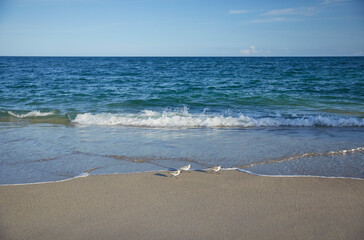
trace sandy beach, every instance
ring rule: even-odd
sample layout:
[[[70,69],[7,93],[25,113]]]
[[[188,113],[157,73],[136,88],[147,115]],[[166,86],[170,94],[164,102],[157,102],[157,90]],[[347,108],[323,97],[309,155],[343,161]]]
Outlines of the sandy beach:
[[[331,179],[308,177],[267,177],[251,175],[233,170],[229,170],[216,174],[201,172],[182,173],[177,179],[169,177],[168,172],[160,172],[84,177],[61,182],[11,186],[0,186],[0,239],[7,239],[361,239],[364,235],[364,181],[352,179]]]

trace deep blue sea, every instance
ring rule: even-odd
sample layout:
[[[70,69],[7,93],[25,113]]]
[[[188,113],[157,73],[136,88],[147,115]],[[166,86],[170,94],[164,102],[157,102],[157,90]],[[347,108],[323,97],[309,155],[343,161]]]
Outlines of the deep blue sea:
[[[0,184],[28,183],[61,180],[89,174],[112,174],[174,169],[190,163],[193,169],[204,169],[218,164],[225,168],[236,168],[262,175],[304,175],[364,178],[364,58],[358,57],[154,57],[0,57]]]

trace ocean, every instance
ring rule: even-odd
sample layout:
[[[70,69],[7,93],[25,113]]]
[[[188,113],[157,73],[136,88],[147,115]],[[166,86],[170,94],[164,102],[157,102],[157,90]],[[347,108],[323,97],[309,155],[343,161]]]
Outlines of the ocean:
[[[333,177],[364,178],[364,57],[0,57],[0,184],[13,184],[58,181],[91,174],[117,174],[174,169],[190,163],[193,169],[198,170],[220,165],[224,168],[233,168],[259,175],[294,175]]]

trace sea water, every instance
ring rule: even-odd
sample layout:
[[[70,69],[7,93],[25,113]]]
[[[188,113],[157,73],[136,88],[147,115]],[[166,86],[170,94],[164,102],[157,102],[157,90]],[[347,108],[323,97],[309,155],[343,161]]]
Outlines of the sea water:
[[[174,169],[190,163],[193,169],[203,169],[216,165],[226,168],[237,168],[257,174],[272,175],[304,175],[364,178],[364,57],[254,57],[248,58],[228,57],[7,57],[0,57],[0,184],[13,184],[63,180],[86,174],[106,174],[139,172]]]

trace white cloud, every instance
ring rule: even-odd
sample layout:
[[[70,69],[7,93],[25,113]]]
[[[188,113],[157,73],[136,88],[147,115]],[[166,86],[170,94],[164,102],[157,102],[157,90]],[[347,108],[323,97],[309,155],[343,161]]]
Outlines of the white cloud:
[[[318,14],[322,11],[324,11],[325,7],[330,4],[343,4],[353,0],[318,0],[322,2],[315,5],[307,7],[287,8],[270,10],[262,13],[259,18],[244,21],[242,24],[268,23],[277,22],[284,22],[301,21],[308,17],[313,16]],[[247,10],[230,10],[228,14],[238,14],[245,13]]]
[[[262,15],[267,16],[271,16],[288,15],[302,15],[309,16],[314,15],[318,13],[318,9],[315,7],[301,7],[297,8],[289,8],[272,10],[267,12]]]
[[[247,10],[231,10],[230,9],[229,14],[244,14],[248,12]]]
[[[245,22],[246,23],[264,23],[275,22],[290,21],[294,21],[291,19],[289,19],[281,17],[277,17],[275,18],[259,19],[257,19]]]
[[[245,49],[240,49],[240,53],[244,56],[268,56],[272,53],[271,52],[270,50],[265,50],[255,49],[257,48],[253,45],[252,44],[249,48]]]
[[[301,7],[297,8],[288,8],[271,10],[262,14],[261,13],[262,18],[255,19],[248,21],[242,23],[248,24],[253,23],[268,23],[275,22],[292,21],[296,21],[301,20],[293,17],[300,16],[312,16],[318,13],[319,13],[319,8],[315,7]]]
[[[256,48],[255,50],[255,46],[250,46],[251,53],[257,53]]]
[[[326,0],[321,3],[321,4],[325,5],[329,4],[338,3],[348,2],[351,0]]]
[[[250,53],[250,49],[242,49],[240,50],[241,54],[245,55],[249,55]]]
[[[257,53],[261,51],[257,51],[254,45],[253,45],[251,46],[247,49],[241,49],[240,52],[241,54],[246,55],[256,54]]]

